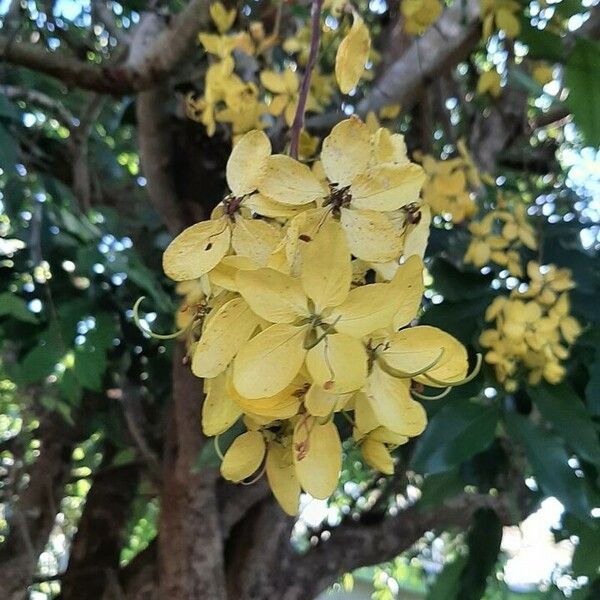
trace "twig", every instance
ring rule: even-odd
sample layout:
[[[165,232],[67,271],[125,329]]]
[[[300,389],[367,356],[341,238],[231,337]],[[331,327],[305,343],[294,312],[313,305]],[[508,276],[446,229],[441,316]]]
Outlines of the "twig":
[[[303,126],[305,109],[311,81],[312,72],[316,63],[320,40],[320,17],[322,6],[322,0],[313,0],[311,10],[311,39],[309,57],[307,63],[298,98],[298,104],[291,131],[290,156],[297,160],[298,156],[299,137]]]
[[[76,124],[76,120],[72,113],[60,102],[43,93],[36,90],[23,88],[11,85],[0,85],[0,93],[12,100],[19,100],[36,105],[41,108],[54,112],[64,123],[69,129]]]

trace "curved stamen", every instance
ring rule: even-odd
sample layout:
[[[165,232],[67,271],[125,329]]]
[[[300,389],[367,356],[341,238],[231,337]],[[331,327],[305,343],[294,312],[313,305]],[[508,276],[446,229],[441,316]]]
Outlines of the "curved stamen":
[[[139,308],[142,301],[147,297],[141,296],[135,303],[132,310],[133,312],[133,318],[136,325],[140,330],[152,338],[160,340],[169,340],[177,338],[190,329],[194,322],[194,319],[187,325],[185,327],[170,334],[158,334],[152,331],[147,325],[143,325],[139,316]]]
[[[478,375],[481,369],[483,358],[481,353],[477,353],[477,361],[475,366],[472,372],[468,376],[461,380],[455,382],[451,382],[439,380],[427,374],[423,374],[423,377],[433,384],[438,387],[445,387],[449,385],[454,386],[458,385],[462,385],[471,381]]]

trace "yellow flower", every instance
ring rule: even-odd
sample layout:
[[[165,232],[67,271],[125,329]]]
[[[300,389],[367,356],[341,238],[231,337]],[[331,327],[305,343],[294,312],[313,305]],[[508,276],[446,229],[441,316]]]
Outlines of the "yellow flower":
[[[400,7],[405,20],[404,23],[404,28],[407,33],[414,35],[421,35],[439,18],[443,10],[442,3],[438,0],[402,0]]]
[[[386,214],[418,201],[420,189],[424,180],[423,168],[407,161],[402,135],[376,134],[372,137],[367,126],[355,116],[338,124],[324,140],[321,153],[321,166],[328,181],[326,185],[309,169],[287,157],[272,156],[259,190],[262,194],[282,204],[307,204],[319,201],[323,206],[314,210],[312,222],[317,223],[328,217],[339,219],[347,238],[351,253],[358,258],[371,262],[383,262],[399,258],[402,247],[402,235],[393,225]],[[305,222],[309,216],[300,215]]]
[[[283,73],[279,73],[269,70],[262,71],[260,74],[260,79],[263,86],[274,95],[268,107],[270,113],[277,116],[284,114],[287,125],[291,126],[293,122],[297,108],[298,101],[299,81],[296,73],[290,69],[286,69]],[[316,103],[310,94],[307,98],[306,111],[318,111],[320,107]]]
[[[371,284],[350,290],[351,276],[350,255],[343,232],[337,223],[328,220],[311,241],[302,242],[300,253],[302,262],[299,279],[269,268],[252,271],[240,271],[237,276],[239,292],[256,314],[272,324],[250,340],[239,352],[234,362],[233,381],[238,392],[248,399],[274,395],[286,387],[298,373],[305,362],[313,381],[327,392],[344,393],[359,389],[366,379],[367,358],[365,349],[360,340],[371,332],[386,326],[390,323],[402,304],[402,299],[394,296],[394,284]]]
[[[227,10],[221,2],[217,1],[212,3],[209,8],[210,15],[220,34],[222,34],[228,31],[234,23],[237,13],[236,9]]]
[[[553,67],[547,63],[539,62],[534,67],[532,73],[533,78],[539,85],[543,86],[549,83],[553,80]]]
[[[186,229],[173,240],[166,250],[163,257],[163,267],[167,275],[176,282],[196,279],[213,269],[229,251],[231,245],[237,253],[258,257],[268,255],[279,243],[280,233],[278,228],[265,221],[245,218],[240,212],[245,198],[256,190],[264,175],[268,159],[271,153],[271,145],[266,135],[258,130],[245,135],[234,148],[226,166],[226,180],[232,193],[216,211],[213,220],[200,222]]]
[[[499,97],[501,93],[501,78],[499,73],[495,70],[490,70],[484,72],[481,74],[477,84],[477,93],[480,95],[488,94],[495,98]]]
[[[577,320],[569,314],[570,310],[568,294],[565,290],[559,295],[549,287],[555,282],[558,288],[567,288],[571,282],[567,270],[560,270],[551,265],[542,270],[537,263],[531,262],[526,266],[530,278],[529,287],[526,291],[513,290],[508,298],[504,297],[497,298],[486,310],[486,320],[494,322],[496,328],[485,330],[480,337],[481,346],[488,349],[484,359],[494,367],[497,378],[509,392],[518,389],[520,375],[526,375],[530,385],[537,385],[543,378],[553,385],[564,379],[565,369],[561,362],[569,356],[569,346],[575,342],[582,330]],[[551,272],[550,278],[543,279]]]
[[[513,39],[519,35],[521,28],[518,14],[522,9],[520,3],[514,0],[480,0],[481,10],[481,14],[483,22],[483,32],[482,39],[485,41],[491,36],[494,30],[502,30],[509,39]]]

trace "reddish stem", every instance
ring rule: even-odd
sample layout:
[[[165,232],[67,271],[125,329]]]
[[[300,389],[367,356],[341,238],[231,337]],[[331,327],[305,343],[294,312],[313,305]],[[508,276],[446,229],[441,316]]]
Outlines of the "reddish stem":
[[[311,38],[309,55],[298,98],[298,104],[291,130],[290,154],[292,158],[297,159],[300,134],[303,127],[305,109],[311,81],[312,72],[316,63],[320,40],[320,18],[323,0],[313,0],[311,8]]]

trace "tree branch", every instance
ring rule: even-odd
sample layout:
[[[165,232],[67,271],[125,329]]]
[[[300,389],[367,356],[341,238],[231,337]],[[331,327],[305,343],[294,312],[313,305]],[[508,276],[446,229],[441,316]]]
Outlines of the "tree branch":
[[[74,116],[60,101],[34,89],[27,89],[11,85],[0,85],[0,93],[12,100],[21,100],[53,113],[60,119],[67,128],[71,128],[76,125],[77,120]]]
[[[294,119],[291,130],[290,155],[293,159],[298,159],[298,150],[300,134],[303,127],[306,104],[310,87],[310,83],[312,74],[317,58],[320,40],[320,20],[322,5],[322,0],[312,0],[311,13],[311,38],[309,55],[301,85],[298,97],[298,102]]]
[[[147,181],[147,188],[150,199],[157,212],[172,235],[176,235],[190,224],[185,208],[179,200],[173,176],[172,153],[171,127],[165,108],[168,98],[168,91],[160,87],[153,90],[140,93],[136,102],[136,112],[138,128],[138,143],[142,168]]]
[[[445,72],[465,58],[478,43],[481,33],[481,27],[479,19],[479,2],[475,0],[467,0],[463,2],[454,2],[422,37],[415,39],[406,49],[402,48],[401,54],[378,76],[374,85],[367,96],[357,106],[357,114],[363,117],[370,111],[376,111],[387,105],[400,103],[403,109],[408,109],[419,100],[419,90],[440,74]],[[327,129],[346,117],[342,112],[331,114],[317,115],[307,120],[307,125],[312,128]]]
[[[52,52],[44,50],[40,45],[21,41],[13,41],[5,37],[0,37],[0,58],[12,64],[22,66],[55,77],[67,84],[102,93],[121,95],[148,89],[168,76],[194,46],[195,37],[198,31],[208,19],[208,0],[191,0],[185,8],[171,19],[170,23],[153,39],[151,44],[142,55],[122,66],[108,66],[96,65],[73,58],[62,52]]]
[[[453,527],[465,528],[470,525],[473,514],[480,508],[493,508],[504,525],[512,524],[519,515],[507,491],[499,497],[485,494],[463,494],[431,510],[420,510],[418,503],[406,509],[393,518],[384,518],[376,524],[358,523],[348,520],[338,527],[331,530],[331,538],[327,541],[321,542],[302,556],[297,556],[290,564],[289,571],[280,574],[287,581],[290,589],[310,590],[313,595],[326,588],[344,573],[361,567],[391,560],[413,545],[429,530],[439,531]]]

